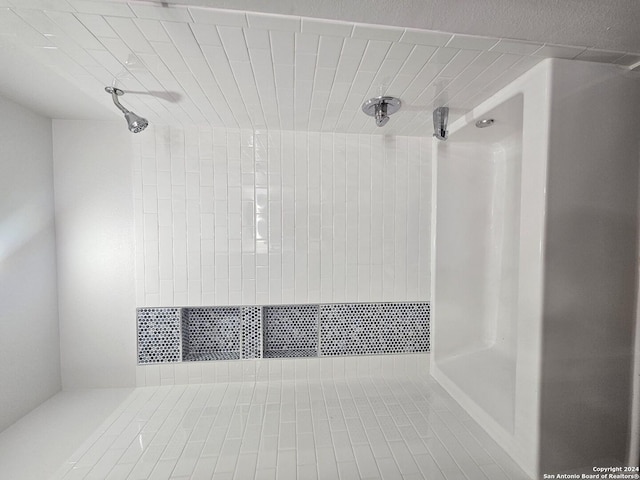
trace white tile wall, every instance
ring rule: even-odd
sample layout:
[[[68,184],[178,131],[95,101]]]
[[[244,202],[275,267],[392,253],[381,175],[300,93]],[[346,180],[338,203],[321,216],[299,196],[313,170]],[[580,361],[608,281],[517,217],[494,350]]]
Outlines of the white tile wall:
[[[136,366],[136,383],[137,387],[150,386],[211,383],[273,381],[305,381],[338,380],[362,378],[428,378],[430,354],[403,354],[348,357],[324,357],[283,359],[277,358],[246,361],[187,362]]]
[[[631,65],[637,63],[639,52],[615,52],[595,50],[592,45],[563,46],[422,30],[198,7],[164,6],[133,2],[127,4],[89,0],[57,1],[9,0],[10,7],[0,8],[0,44],[8,43],[25,51],[25,57],[46,64],[108,109],[114,109],[102,88],[113,83],[124,89],[146,94],[125,96],[121,101],[157,124],[179,124],[208,123],[214,127],[364,133],[429,136],[431,131],[431,113],[434,106],[449,105],[451,122],[493,94],[543,58],[558,57]],[[362,102],[381,93],[400,97],[405,105],[382,130],[377,128],[373,120],[361,112]]]
[[[405,377],[401,379],[363,377],[346,380],[305,380],[205,385],[180,385],[137,388],[64,464],[51,479],[114,479],[133,478],[211,479],[352,480],[358,478],[456,480],[527,480],[527,476],[439,385],[428,379]]]
[[[388,137],[368,135],[213,129],[209,127],[186,129],[175,127],[153,127],[138,137],[134,166],[134,190],[136,225],[137,306],[144,306],[362,302],[367,301],[421,301],[429,299],[430,177],[430,140],[413,137]]]

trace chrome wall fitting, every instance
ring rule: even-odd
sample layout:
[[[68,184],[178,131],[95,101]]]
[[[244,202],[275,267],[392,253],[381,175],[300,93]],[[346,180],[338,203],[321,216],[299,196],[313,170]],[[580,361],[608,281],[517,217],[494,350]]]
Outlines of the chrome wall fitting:
[[[448,133],[447,129],[449,108],[447,107],[437,107],[433,112],[433,116],[434,132],[433,136],[439,140],[444,141],[448,138]]]
[[[475,123],[475,126],[478,128],[485,128],[493,125],[495,121],[494,119],[490,118],[489,119],[485,119],[479,120]]]

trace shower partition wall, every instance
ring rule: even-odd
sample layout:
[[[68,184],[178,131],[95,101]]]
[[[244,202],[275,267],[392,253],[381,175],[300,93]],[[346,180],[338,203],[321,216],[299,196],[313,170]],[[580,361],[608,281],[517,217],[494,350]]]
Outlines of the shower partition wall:
[[[439,145],[438,180],[437,203],[442,207],[437,210],[438,243],[436,296],[440,315],[448,321],[439,324],[438,366],[447,376],[465,387],[487,414],[509,433],[514,431],[515,380],[517,353],[517,326],[510,321],[517,315],[520,211],[522,144],[522,120],[523,94],[518,94],[486,114],[499,120],[491,130],[478,130],[472,123],[458,131],[453,141]],[[469,312],[473,312],[473,322],[468,322]]]
[[[451,126],[450,138],[445,142],[434,142],[434,173],[435,183],[433,203],[434,255],[432,262],[434,318],[434,340],[431,373],[528,473],[535,477],[539,428],[537,415],[538,401],[539,358],[542,272],[539,267],[542,257],[539,247],[544,230],[544,184],[546,176],[546,156],[547,123],[539,120],[548,117],[549,100],[546,94],[548,82],[548,67],[538,67],[475,110],[473,118],[459,120]],[[490,128],[475,128],[476,121],[490,118],[495,121]]]
[[[605,466],[626,461],[628,445],[633,331],[634,322],[639,128],[640,118],[638,79],[630,78],[615,66],[551,60],[543,62],[452,126],[448,142],[434,142],[433,253],[432,265],[433,339],[431,373],[532,477],[578,469],[592,474],[593,465]],[[476,128],[476,121],[494,119],[491,128]]]

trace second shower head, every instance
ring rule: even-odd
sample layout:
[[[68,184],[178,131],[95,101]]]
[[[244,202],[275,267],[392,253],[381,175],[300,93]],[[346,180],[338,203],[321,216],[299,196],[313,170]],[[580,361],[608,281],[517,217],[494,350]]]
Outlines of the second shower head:
[[[375,118],[376,124],[379,128],[383,126],[389,121],[389,115],[393,114],[399,110],[401,106],[401,102],[398,98],[387,96],[381,96],[372,98],[363,104],[362,109],[364,113]]]
[[[447,107],[437,107],[433,112],[433,118],[434,132],[433,136],[439,140],[443,141],[447,140],[448,136],[448,129],[447,131],[449,108]]]
[[[149,124],[148,120],[125,108],[119,101],[118,96],[124,95],[124,91],[115,87],[105,87],[106,92],[112,95],[112,99],[117,108],[123,113],[128,125],[128,129],[133,133],[138,133],[144,130]]]

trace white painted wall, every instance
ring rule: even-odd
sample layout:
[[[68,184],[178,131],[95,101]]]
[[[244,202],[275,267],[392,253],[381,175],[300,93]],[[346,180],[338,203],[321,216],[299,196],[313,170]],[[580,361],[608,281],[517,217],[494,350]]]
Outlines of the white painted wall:
[[[135,335],[134,264],[131,136],[123,122],[97,122],[53,120],[53,148],[56,222],[58,243],[58,278],[62,379],[64,388],[131,386],[135,385],[136,344]]]
[[[153,135],[141,136],[134,177],[137,257],[137,306],[268,304],[428,300],[430,288],[430,205],[431,187],[430,140],[425,138],[276,131],[263,132],[247,130],[156,128]]]
[[[58,332],[58,308],[56,296],[56,278],[55,235],[53,201],[52,143],[51,121],[10,101],[0,98],[0,431],[61,389]]]

